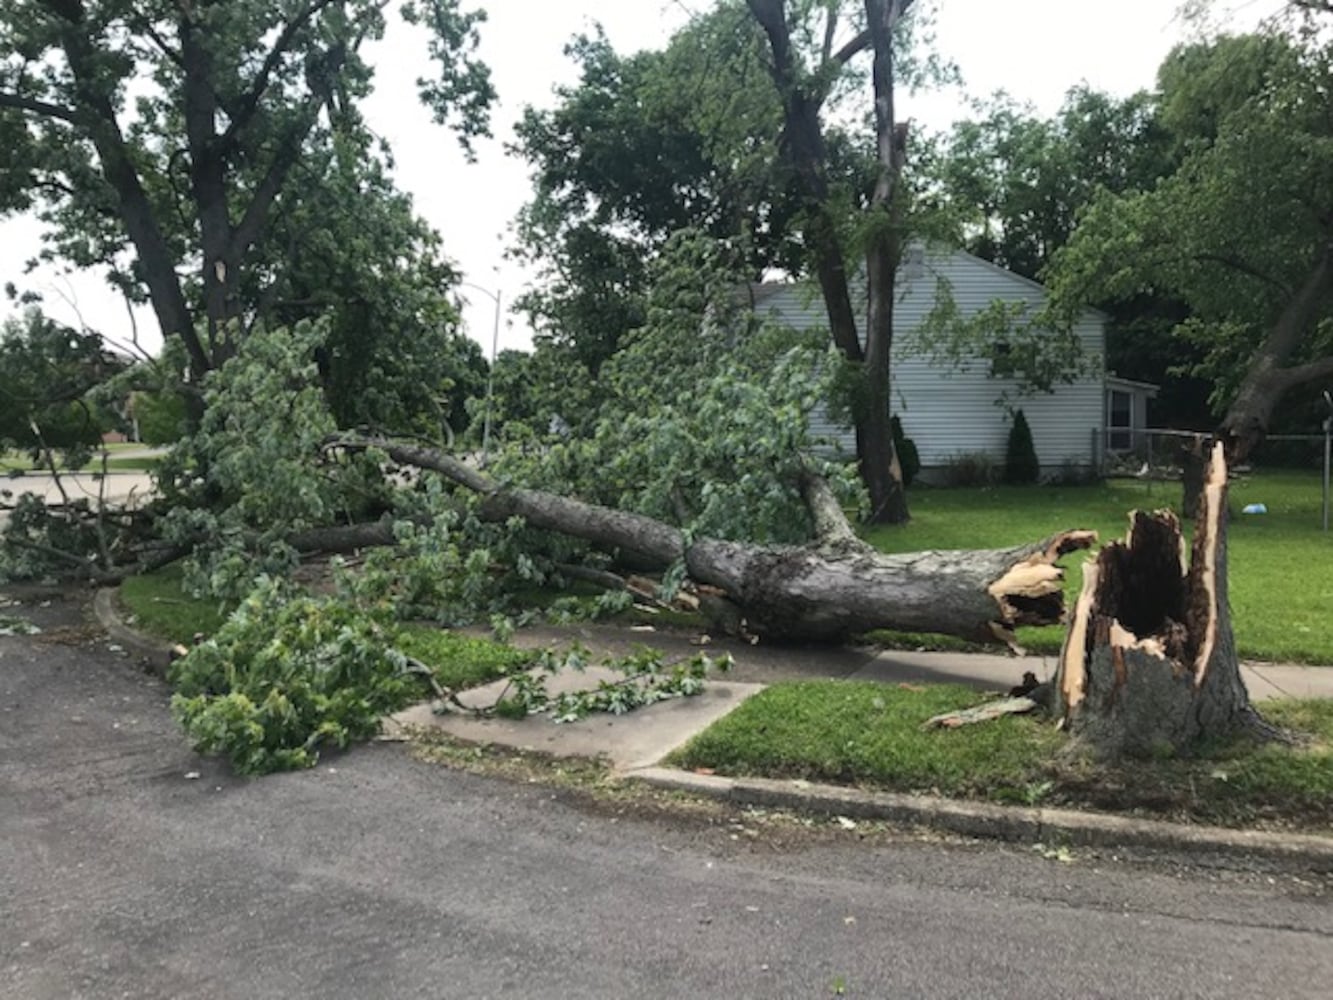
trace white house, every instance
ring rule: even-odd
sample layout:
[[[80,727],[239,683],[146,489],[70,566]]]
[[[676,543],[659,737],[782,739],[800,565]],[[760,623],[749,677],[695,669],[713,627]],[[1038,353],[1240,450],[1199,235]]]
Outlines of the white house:
[[[1092,365],[1092,374],[1055,386],[1054,391],[1023,396],[1015,380],[992,376],[992,359],[980,357],[955,365],[927,357],[913,347],[914,336],[934,308],[941,281],[947,284],[959,314],[970,317],[997,300],[1025,305],[1030,315],[1044,302],[1045,289],[1039,284],[965,252],[914,248],[900,267],[894,315],[895,331],[891,379],[892,409],[917,447],[926,480],[960,454],[986,453],[999,466],[1004,460],[1010,424],[1009,411],[998,402],[1004,395],[1025,413],[1044,474],[1053,474],[1067,468],[1099,469],[1111,420],[1141,429],[1152,386],[1108,377],[1104,370],[1105,345],[1104,316],[1089,309],[1074,328]],[[814,283],[768,283],[751,288],[755,311],[796,329],[828,328],[824,304]],[[855,452],[852,430],[836,424],[822,411],[812,415],[812,429],[817,435],[833,438],[849,453]],[[865,286],[859,280],[852,287],[853,303],[861,323],[865,314]]]

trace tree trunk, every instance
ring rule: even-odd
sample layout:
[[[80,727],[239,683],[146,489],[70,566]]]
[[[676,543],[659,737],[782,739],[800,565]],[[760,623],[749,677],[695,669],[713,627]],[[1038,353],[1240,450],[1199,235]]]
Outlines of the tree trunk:
[[[1182,471],[1182,503],[1181,510],[1184,517],[1191,519],[1197,517],[1204,487],[1208,464],[1206,443],[1202,436],[1184,439],[1180,444],[1178,456]]]
[[[1013,642],[1013,629],[1020,624],[1057,624],[1063,616],[1062,571],[1054,562],[1065,553],[1092,545],[1096,537],[1091,531],[1067,531],[1039,543],[1000,550],[929,552],[890,556],[876,552],[857,538],[825,483],[812,475],[801,486],[820,536],[817,544],[763,547],[709,538],[688,538],[680,529],[645,516],[593,505],[551,493],[502,486],[450,456],[430,449],[373,439],[331,442],[333,449],[380,449],[396,463],[436,471],[455,483],[483,495],[478,516],[497,523],[519,516],[530,526],[584,539],[603,549],[632,551],[663,569],[683,559],[690,579],[723,591],[738,610],[741,627],[750,634],[776,638],[839,641],[876,629],[935,632],[981,642]]]
[[[893,271],[897,255],[891,246],[894,235],[871,250],[868,261],[871,300],[863,347],[855,319],[842,238],[831,208],[827,169],[828,156],[820,114],[832,80],[850,58],[868,47],[874,47],[876,103],[882,166],[872,210],[893,214],[900,160],[895,158],[892,100],[892,31],[913,0],[867,0],[867,13],[872,27],[835,55],[826,40],[821,73],[808,74],[794,49],[784,0],[746,0],[752,15],[764,30],[773,57],[769,69],[783,108],[784,120],[781,153],[794,178],[802,200],[805,219],[803,229],[825,305],[833,342],[849,362],[862,365],[865,391],[859,394],[853,412],[859,473],[870,497],[872,522],[901,523],[909,520],[906,496],[892,438],[889,409],[889,359],[892,340]],[[830,8],[830,33],[837,18]]]
[[[1206,473],[1188,567],[1178,521],[1172,512],[1136,513],[1127,541],[1108,544],[1085,570],[1084,583],[1060,658],[1055,687],[1055,708],[1073,734],[1103,756],[1146,755],[1184,749],[1204,738],[1227,735],[1253,716],[1234,644],[1227,595],[1226,532],[1227,467],[1221,442],[1214,445]]]
[[[865,351],[866,411],[860,418],[864,421],[865,450],[861,457],[863,478],[871,496],[871,523],[902,524],[910,519],[901,468],[892,437],[890,386],[896,280],[903,237],[902,175],[906,159],[906,129],[897,127],[895,108],[895,71],[893,37],[898,23],[912,4],[912,0],[865,0],[865,10],[874,58],[872,72],[879,170],[869,211],[873,220],[869,228],[866,258],[868,302]]]
[[[1274,410],[1284,394],[1292,388],[1333,375],[1333,357],[1324,356],[1304,364],[1291,365],[1292,358],[1320,328],[1333,286],[1333,241],[1323,246],[1301,285],[1296,289],[1269,327],[1263,342],[1252,356],[1244,378],[1217,431],[1216,438],[1225,444],[1228,459],[1233,462],[1243,461],[1265,436]]]

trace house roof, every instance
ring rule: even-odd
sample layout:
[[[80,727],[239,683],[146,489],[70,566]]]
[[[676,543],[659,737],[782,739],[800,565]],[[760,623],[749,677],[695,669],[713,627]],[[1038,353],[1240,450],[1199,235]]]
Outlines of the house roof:
[[[994,271],[1024,288],[1046,293],[1046,287],[1039,282],[959,248],[945,248],[938,245],[930,248],[927,259],[932,255],[937,259],[948,257],[965,260],[968,264]],[[748,290],[753,302],[756,306],[783,291],[799,285],[813,283],[811,278],[789,281],[772,281],[749,284]],[[1083,310],[1084,314],[1092,314],[1105,323],[1110,318],[1102,311],[1090,307]]]
[[[1132,391],[1136,390],[1142,391],[1151,398],[1155,398],[1160,390],[1160,386],[1152,383],[1127,379],[1108,373],[1105,378],[1107,388],[1118,388]]]

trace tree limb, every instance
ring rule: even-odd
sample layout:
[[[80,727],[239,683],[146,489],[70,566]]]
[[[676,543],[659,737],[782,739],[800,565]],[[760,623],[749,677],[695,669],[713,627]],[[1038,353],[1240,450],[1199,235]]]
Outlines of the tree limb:
[[[830,4],[827,11],[827,17],[821,53],[822,62],[828,62],[832,57],[832,48],[838,23],[838,9],[836,5]]]
[[[66,22],[60,29],[60,45],[74,77],[82,111],[76,117],[96,149],[104,178],[117,195],[119,216],[138,255],[153,307],[164,336],[179,335],[187,350],[195,377],[201,377],[212,365],[194,328],[193,316],[175,270],[176,260],[156,219],[153,208],[117,120],[113,104],[99,75],[99,55],[84,22],[82,5],[74,0],[46,4]]]
[[[243,255],[258,238],[264,226],[273,203],[286,181],[287,176],[300,158],[302,144],[317,121],[319,110],[328,91],[315,86],[315,91],[304,112],[285,138],[256,189],[232,236],[230,254],[234,260]],[[347,54],[343,45],[336,45],[325,54],[324,72],[335,75],[341,68]]]
[[[1276,289],[1286,295],[1290,295],[1292,291],[1290,286],[1256,267],[1246,262],[1226,254],[1214,253],[1203,253],[1192,256],[1194,261],[1204,263],[1216,263],[1256,279]]]
[[[240,132],[250,123],[269,84],[270,79],[283,57],[288,53],[298,33],[319,12],[338,0],[313,0],[287,24],[274,42],[251,86],[238,102],[226,108],[230,122],[221,139],[223,150],[229,150],[234,146]]]
[[[1270,327],[1264,341],[1255,353],[1240,387],[1219,428],[1219,437],[1227,447],[1229,461],[1241,461],[1264,436],[1273,410],[1283,390],[1299,383],[1302,379],[1292,377],[1292,373],[1312,372],[1311,377],[1319,377],[1325,370],[1321,361],[1291,369],[1283,369],[1286,363],[1310,331],[1333,286],[1333,244],[1325,244],[1300,287],[1294,291],[1277,318]]]
[[[15,537],[4,537],[0,542],[0,546],[11,546],[35,552],[68,564],[77,566],[80,571],[79,576],[85,576],[91,581],[101,583],[117,583],[123,578],[124,574],[111,571],[104,571],[88,558],[60,550],[50,546]]]
[[[375,449],[384,451],[389,458],[400,465],[407,465],[438,472],[451,481],[472,491],[485,495],[496,493],[500,489],[499,485],[481,472],[442,452],[426,447],[395,442],[385,438],[342,438],[334,437],[325,442],[325,452],[343,450],[357,452]]]
[[[823,477],[808,469],[803,471],[800,480],[801,493],[814,524],[816,536],[824,547],[844,551],[870,551],[870,547],[858,537],[845,516],[837,499]]]
[[[1305,364],[1283,368],[1273,372],[1273,381],[1281,391],[1333,376],[1333,356],[1328,356]]]
[[[70,123],[76,123],[78,119],[78,113],[75,109],[8,92],[0,92],[0,107],[6,107],[29,112],[43,117],[61,120]]]
[[[848,42],[831,57],[833,61],[844,65],[852,58],[869,47],[872,37],[871,32],[867,29],[859,34]]]
[[[146,36],[164,56],[180,69],[186,70],[186,63],[182,54],[170,45],[167,41],[153,26],[146,16],[132,19],[129,23],[131,30],[136,30]]]

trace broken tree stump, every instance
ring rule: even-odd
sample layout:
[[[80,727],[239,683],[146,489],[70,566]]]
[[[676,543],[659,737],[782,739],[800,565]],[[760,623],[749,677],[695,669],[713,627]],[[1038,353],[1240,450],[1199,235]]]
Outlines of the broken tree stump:
[[[1188,563],[1179,522],[1172,511],[1134,512],[1127,540],[1109,544],[1085,567],[1082,591],[1076,603],[1061,655],[1054,690],[1055,710],[1071,733],[1102,756],[1143,756],[1182,750],[1206,737],[1225,736],[1254,719],[1234,642],[1227,593],[1227,466],[1221,443],[1213,448],[1206,470]]]

